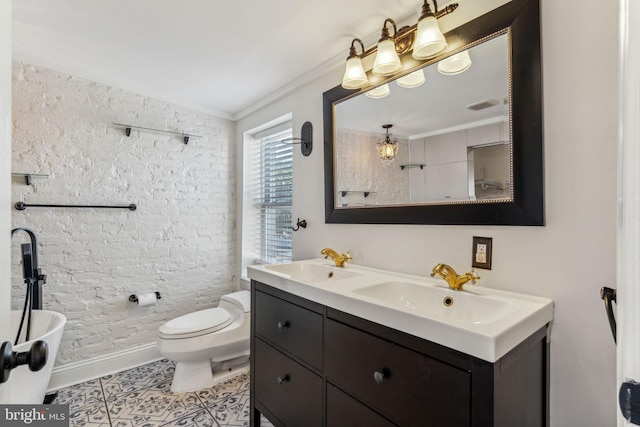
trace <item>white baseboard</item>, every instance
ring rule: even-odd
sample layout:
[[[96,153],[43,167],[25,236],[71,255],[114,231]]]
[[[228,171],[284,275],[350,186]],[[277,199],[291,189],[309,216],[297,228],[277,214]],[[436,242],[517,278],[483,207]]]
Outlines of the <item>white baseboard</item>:
[[[155,342],[86,360],[71,363],[66,365],[54,367],[48,386],[47,393],[66,387],[94,379],[159,360],[163,358],[156,348]]]

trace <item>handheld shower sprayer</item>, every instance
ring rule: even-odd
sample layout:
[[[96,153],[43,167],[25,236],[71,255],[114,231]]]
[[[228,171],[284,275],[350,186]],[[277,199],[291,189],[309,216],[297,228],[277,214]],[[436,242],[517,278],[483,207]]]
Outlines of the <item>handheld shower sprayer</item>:
[[[31,230],[27,228],[17,228],[12,230],[11,235],[12,239],[17,232],[22,231],[26,232],[30,238],[30,243],[25,243],[21,244],[21,253],[23,268],[23,277],[27,288],[22,316],[15,342],[17,346],[27,312],[29,313],[27,323],[25,341],[28,341],[30,337],[31,321],[31,313],[33,309],[37,310],[42,309],[42,287],[46,282],[46,275],[42,273],[38,266],[37,245],[37,239],[35,233]]]
[[[33,261],[32,246],[30,243],[22,243],[21,246],[21,252],[23,268],[23,277],[26,284],[32,283],[38,278],[34,276],[33,265],[32,266]]]

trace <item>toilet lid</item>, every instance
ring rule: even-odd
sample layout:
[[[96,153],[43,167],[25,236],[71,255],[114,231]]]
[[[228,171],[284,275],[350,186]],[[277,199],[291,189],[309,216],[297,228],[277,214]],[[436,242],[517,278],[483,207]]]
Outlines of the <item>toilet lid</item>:
[[[212,308],[199,311],[178,317],[167,322],[159,328],[160,335],[171,336],[175,338],[182,337],[189,337],[202,335],[214,332],[222,329],[232,323],[233,319],[227,311],[221,308]]]

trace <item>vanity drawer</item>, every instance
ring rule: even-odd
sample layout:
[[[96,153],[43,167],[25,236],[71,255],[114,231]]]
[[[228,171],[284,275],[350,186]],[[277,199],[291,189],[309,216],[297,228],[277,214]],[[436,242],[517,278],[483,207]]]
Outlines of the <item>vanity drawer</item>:
[[[259,339],[255,339],[255,346],[254,351],[255,365],[254,370],[251,374],[254,379],[255,395],[258,400],[277,416],[279,420],[287,426],[321,427],[323,423],[323,382],[322,378]]]
[[[262,292],[256,291],[255,295],[256,301],[254,309],[256,333],[285,351],[301,359],[317,369],[322,370],[323,345],[323,315]]]
[[[459,369],[338,322],[328,319],[326,320],[325,370],[328,380],[381,414],[402,426],[434,427],[439,426],[455,427],[470,426],[471,374],[464,370]]]
[[[370,409],[331,384],[327,383],[327,426],[334,427],[393,427],[396,425]]]

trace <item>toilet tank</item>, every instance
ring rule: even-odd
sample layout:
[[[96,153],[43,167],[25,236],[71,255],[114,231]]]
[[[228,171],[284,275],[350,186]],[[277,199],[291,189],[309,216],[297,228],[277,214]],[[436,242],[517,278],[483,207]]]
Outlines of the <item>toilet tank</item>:
[[[224,308],[229,310],[240,311],[245,313],[250,313],[251,309],[251,296],[250,292],[246,290],[235,292],[228,294],[222,296],[220,302],[219,307]]]

